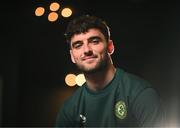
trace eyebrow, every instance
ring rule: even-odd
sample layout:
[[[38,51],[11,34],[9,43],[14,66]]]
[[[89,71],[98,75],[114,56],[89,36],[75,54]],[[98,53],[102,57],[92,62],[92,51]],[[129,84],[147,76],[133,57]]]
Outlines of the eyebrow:
[[[99,36],[92,36],[87,39],[88,41],[88,42],[94,39],[98,39],[101,40],[103,39]],[[84,41],[78,40],[76,41],[71,43],[72,45],[73,48],[76,44],[81,43]]]

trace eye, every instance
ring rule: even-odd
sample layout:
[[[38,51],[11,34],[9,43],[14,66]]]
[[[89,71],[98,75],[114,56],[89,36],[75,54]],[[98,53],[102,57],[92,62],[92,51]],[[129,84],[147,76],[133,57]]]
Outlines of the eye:
[[[80,42],[76,42],[78,43],[74,43],[72,46],[73,48],[78,49],[82,46],[82,43]]]
[[[100,41],[101,40],[97,38],[93,38],[93,39],[89,41],[94,44],[98,44]]]

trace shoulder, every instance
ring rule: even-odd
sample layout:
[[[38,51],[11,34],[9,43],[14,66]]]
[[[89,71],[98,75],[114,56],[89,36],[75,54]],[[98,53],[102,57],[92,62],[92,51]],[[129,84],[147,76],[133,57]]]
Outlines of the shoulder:
[[[154,88],[149,81],[145,80],[145,79],[131,73],[126,72],[121,69],[119,69],[121,73],[122,74],[118,77],[122,80],[121,81],[120,85],[123,92],[124,91],[125,93],[125,97],[128,99],[128,103],[129,109],[133,114],[138,121],[141,126],[149,126],[156,123],[156,120],[160,120],[161,119],[163,115],[161,111],[163,110],[160,97],[158,93]],[[159,117],[160,119],[158,119]]]
[[[83,85],[82,87],[80,87],[77,89],[75,91],[71,96],[66,99],[60,107],[59,109],[58,116],[58,120],[60,120],[59,118],[63,119],[64,118],[68,118],[66,117],[72,118],[74,117],[74,113],[79,106],[79,102],[81,101],[81,97],[84,97],[82,96],[83,94],[83,89],[84,91],[83,87],[84,89]]]
[[[126,85],[126,88],[136,89],[137,88],[141,89],[145,88],[152,87],[152,86],[148,81],[141,77],[134,74],[130,73],[118,68],[118,71],[120,75],[119,74],[121,81],[121,82],[125,87]]]
[[[147,89],[151,88],[152,89],[153,89],[151,84],[149,83],[151,82],[149,82],[143,78],[141,78],[141,77],[131,73],[125,71],[121,69],[118,69],[119,75],[120,83],[119,85],[121,86],[120,90],[121,88],[124,92],[126,96],[127,97],[131,98],[129,99],[132,100],[136,97],[141,93]]]
[[[84,88],[84,86],[80,87],[78,87],[71,96],[67,99],[65,101],[63,105],[63,106],[67,108],[71,108],[77,105],[78,105],[78,103],[82,97]]]
[[[75,125],[75,121],[74,118],[75,120],[77,109],[80,107],[78,107],[81,96],[82,98],[83,91],[83,87],[78,87],[80,88],[76,89],[74,93],[67,99],[65,101],[61,106],[59,109],[57,116],[56,122],[56,126],[60,127],[64,126],[62,127],[67,126],[73,126]]]

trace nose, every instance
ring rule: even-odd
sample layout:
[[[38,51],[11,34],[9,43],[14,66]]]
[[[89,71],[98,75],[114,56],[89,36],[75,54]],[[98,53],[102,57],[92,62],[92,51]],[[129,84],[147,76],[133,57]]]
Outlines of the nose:
[[[85,44],[84,47],[84,54],[87,55],[92,55],[92,51],[91,47],[87,44]]]

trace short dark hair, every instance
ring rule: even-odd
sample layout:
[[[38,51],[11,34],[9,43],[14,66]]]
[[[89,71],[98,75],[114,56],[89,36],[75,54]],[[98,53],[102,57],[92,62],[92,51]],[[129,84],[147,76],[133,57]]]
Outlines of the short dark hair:
[[[67,27],[66,31],[64,35],[65,35],[66,39],[67,42],[70,43],[70,41],[73,35],[76,34],[84,33],[88,31],[88,30],[92,28],[96,28],[96,29],[100,30],[105,37],[105,38],[107,42],[110,38],[110,31],[108,26],[105,21],[102,20],[102,19],[95,16],[86,15],[82,15],[82,16],[76,18],[69,22],[68,26]]]

